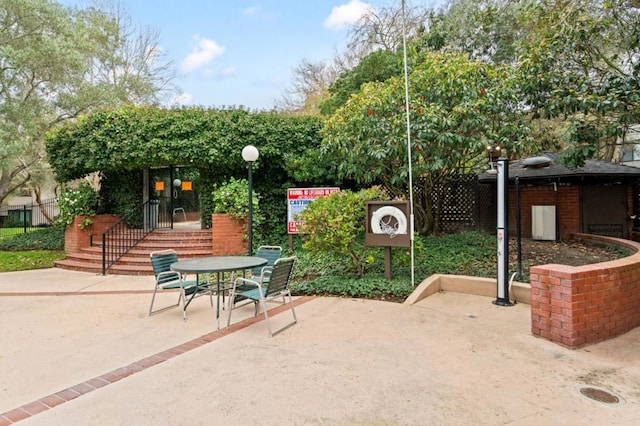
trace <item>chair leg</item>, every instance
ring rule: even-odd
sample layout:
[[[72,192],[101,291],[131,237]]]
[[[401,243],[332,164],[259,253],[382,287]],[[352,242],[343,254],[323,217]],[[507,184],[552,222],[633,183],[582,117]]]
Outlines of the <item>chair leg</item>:
[[[162,312],[169,309],[174,308],[180,305],[180,302],[182,297],[182,293],[180,293],[177,303],[174,305],[170,305],[163,308],[158,309],[154,311],[153,308],[154,303],[157,292],[157,285],[152,296],[152,299],[149,310],[149,316],[153,315],[154,314]]]
[[[260,304],[263,310],[265,318],[267,324],[268,332],[269,337],[273,337],[273,334],[271,329],[270,322],[267,311],[266,303],[264,298],[263,296],[260,300]],[[257,308],[257,303],[256,306]]]
[[[294,323],[297,323],[297,318],[292,298],[290,291],[288,292],[289,300],[294,320]],[[284,295],[283,298],[284,300]]]
[[[232,312],[235,307],[234,298],[235,300],[235,292],[233,288],[229,296],[228,316],[227,327],[228,329],[230,326],[231,316]]]
[[[157,285],[154,289],[153,296],[152,294],[152,299],[149,310],[149,316],[151,316],[153,311],[153,306],[157,290]]]

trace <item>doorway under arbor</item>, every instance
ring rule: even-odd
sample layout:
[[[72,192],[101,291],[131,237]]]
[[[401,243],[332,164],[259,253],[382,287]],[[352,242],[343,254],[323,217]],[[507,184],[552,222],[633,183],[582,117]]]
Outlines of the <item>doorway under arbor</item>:
[[[200,204],[200,192],[202,188],[199,169],[191,166],[171,166],[145,169],[144,202],[150,202],[149,219],[155,228],[184,229],[202,229],[207,227],[201,219]]]

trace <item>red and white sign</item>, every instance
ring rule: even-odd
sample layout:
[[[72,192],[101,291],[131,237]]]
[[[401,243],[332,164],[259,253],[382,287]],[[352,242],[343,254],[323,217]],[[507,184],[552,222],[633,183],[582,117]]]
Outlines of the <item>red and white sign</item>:
[[[304,222],[294,220],[294,217],[302,212],[306,206],[314,200],[340,190],[338,187],[327,187],[323,188],[291,188],[287,190],[288,222],[288,234],[299,234],[298,225]]]

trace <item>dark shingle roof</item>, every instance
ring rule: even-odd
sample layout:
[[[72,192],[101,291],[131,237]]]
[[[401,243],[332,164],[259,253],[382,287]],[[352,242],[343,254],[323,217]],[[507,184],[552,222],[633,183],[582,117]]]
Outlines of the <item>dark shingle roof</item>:
[[[587,160],[583,166],[577,168],[558,163],[556,164],[557,154],[550,152],[543,152],[540,157],[548,157],[551,161],[549,166],[541,167],[528,167],[523,164],[523,160],[509,162],[509,177],[511,181],[517,177],[521,180],[537,180],[555,178],[579,178],[583,177],[598,178],[620,178],[624,177],[631,178],[640,177],[640,168],[603,161],[597,160]],[[479,182],[489,183],[496,180],[496,175],[489,173],[483,173],[479,175]]]

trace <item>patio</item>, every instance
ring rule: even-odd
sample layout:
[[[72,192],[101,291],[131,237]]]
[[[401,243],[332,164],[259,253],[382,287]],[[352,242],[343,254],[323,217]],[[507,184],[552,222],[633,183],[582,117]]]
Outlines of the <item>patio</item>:
[[[183,322],[178,308],[151,317],[147,315],[153,277],[105,276],[55,269],[0,274],[0,313],[3,342],[0,348],[0,424],[65,424],[423,424],[635,424],[640,415],[640,328],[603,343],[572,351],[531,335],[529,306],[521,303],[509,308],[493,306],[491,298],[442,291],[413,305],[355,299],[303,298],[297,299],[298,324],[269,339],[262,318],[254,319],[252,307],[234,312],[233,328],[215,332],[215,314],[206,298],[199,298],[190,309],[188,322]],[[585,385],[606,389],[625,400],[620,404],[607,404],[583,397],[578,389]],[[290,319],[285,311],[282,321]]]

